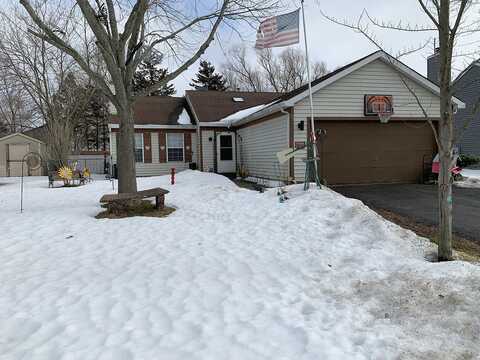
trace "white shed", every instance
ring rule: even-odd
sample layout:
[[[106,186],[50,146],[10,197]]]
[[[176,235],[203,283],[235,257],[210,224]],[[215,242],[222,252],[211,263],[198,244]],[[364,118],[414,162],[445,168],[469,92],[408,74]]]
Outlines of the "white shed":
[[[43,159],[45,151],[45,144],[41,141],[21,133],[14,133],[1,138],[0,139],[0,176],[21,176],[22,172],[22,160],[25,154],[29,152],[35,152],[40,154]],[[37,170],[29,172],[27,166],[24,164],[24,175],[31,176],[39,176],[43,175],[42,167]]]

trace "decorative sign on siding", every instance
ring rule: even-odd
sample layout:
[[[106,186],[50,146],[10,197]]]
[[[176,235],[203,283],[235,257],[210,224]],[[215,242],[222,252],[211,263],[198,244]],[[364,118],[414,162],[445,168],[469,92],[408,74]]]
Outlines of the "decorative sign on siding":
[[[305,141],[296,141],[294,145],[295,149],[302,149],[306,147]]]
[[[379,115],[377,113],[393,113],[393,95],[380,95],[366,94],[364,97],[364,112],[365,116]]]

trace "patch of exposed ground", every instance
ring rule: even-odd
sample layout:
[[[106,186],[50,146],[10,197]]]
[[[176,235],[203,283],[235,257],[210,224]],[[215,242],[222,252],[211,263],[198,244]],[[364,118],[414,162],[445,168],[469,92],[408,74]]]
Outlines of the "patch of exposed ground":
[[[438,235],[436,226],[427,225],[423,223],[419,222],[412,218],[403,216],[389,210],[373,208],[373,210],[380,214],[384,218],[402,227],[410,230],[414,232],[418,235],[429,239],[436,244],[438,244]],[[453,243],[453,247],[457,254],[459,259],[472,262],[480,262],[480,238],[476,240],[471,240],[454,234]]]
[[[158,218],[166,217],[172,213],[177,209],[170,207],[165,207],[161,209],[157,209],[150,201],[141,201],[137,206],[126,209],[114,211],[110,211],[106,210],[101,212],[94,217],[100,219],[119,219],[123,218],[139,216],[150,217],[160,217]]]

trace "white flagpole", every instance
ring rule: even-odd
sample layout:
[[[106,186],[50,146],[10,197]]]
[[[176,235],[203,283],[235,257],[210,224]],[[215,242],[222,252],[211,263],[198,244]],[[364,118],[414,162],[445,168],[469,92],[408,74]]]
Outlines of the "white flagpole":
[[[313,144],[313,156],[315,160],[314,163],[314,167],[316,174],[318,174],[317,163],[317,154],[316,139],[314,123],[314,113],[313,102],[311,81],[310,68],[308,49],[307,37],[305,16],[304,7],[304,0],[301,0],[302,13],[303,23],[303,27],[305,47],[305,51],[307,71],[307,76],[309,91],[310,113],[310,119],[311,137]]]

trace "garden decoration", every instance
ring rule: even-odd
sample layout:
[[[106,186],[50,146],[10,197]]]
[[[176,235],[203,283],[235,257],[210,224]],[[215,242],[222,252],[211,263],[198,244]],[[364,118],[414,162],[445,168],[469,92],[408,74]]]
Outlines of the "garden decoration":
[[[88,168],[84,168],[83,173],[83,177],[87,179],[90,179],[91,178],[91,174],[89,169]]]
[[[34,171],[40,168],[42,164],[42,158],[39,153],[35,152],[27,152],[22,159],[21,185],[21,214],[23,211],[23,199],[24,179],[23,181],[24,175],[24,163],[27,167],[29,172]]]
[[[450,170],[450,171],[452,175],[452,180],[456,181],[461,179],[461,174],[462,168],[458,166],[454,165]],[[439,154],[437,154],[433,160],[432,165],[432,173],[438,175],[440,172],[440,165]],[[454,157],[453,164],[457,164],[458,159],[459,155],[454,153]]]
[[[58,176],[64,181],[65,185],[68,185],[73,178],[73,172],[71,168],[67,166],[63,166],[59,168],[57,172]]]

